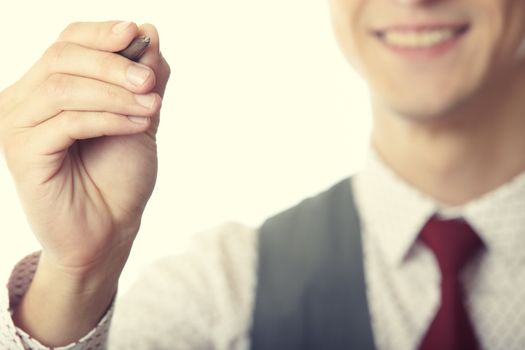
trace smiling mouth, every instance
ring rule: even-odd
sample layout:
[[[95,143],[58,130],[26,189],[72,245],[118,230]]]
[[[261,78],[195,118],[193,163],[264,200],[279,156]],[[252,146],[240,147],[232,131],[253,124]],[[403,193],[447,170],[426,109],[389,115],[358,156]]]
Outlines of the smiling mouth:
[[[416,27],[412,28],[408,27],[404,27],[392,28],[384,30],[373,31],[373,34],[384,43],[390,46],[407,49],[423,49],[441,45],[454,40],[466,33],[469,29],[469,25],[460,25],[458,26],[438,26]]]

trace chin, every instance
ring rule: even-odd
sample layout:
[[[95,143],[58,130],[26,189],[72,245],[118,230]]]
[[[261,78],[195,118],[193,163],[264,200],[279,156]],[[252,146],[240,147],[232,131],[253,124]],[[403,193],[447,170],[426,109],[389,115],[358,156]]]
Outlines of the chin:
[[[461,89],[452,85],[440,84],[440,88],[421,89],[417,90],[405,88],[394,91],[390,89],[381,93],[377,91],[373,95],[374,104],[379,104],[379,108],[388,114],[395,115],[407,119],[419,122],[449,121],[466,114],[468,107],[478,96],[481,90],[470,86],[465,86]],[[400,95],[399,91],[405,91]]]
[[[407,101],[392,100],[387,101],[383,100],[381,109],[388,112],[387,114],[402,118],[409,121],[419,123],[431,123],[431,124],[448,121],[452,120],[463,104],[460,100],[453,100],[441,97],[439,99],[433,98],[426,99],[421,97],[415,97]]]

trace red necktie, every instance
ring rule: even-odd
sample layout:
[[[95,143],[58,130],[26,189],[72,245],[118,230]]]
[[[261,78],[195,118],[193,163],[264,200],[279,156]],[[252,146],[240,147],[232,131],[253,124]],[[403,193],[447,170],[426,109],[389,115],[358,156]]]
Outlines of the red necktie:
[[[421,231],[420,238],[433,252],[438,263],[441,273],[441,302],[438,310],[423,339],[419,350],[464,350],[479,349],[479,345],[463,300],[463,291],[460,279],[460,273],[466,262],[478,252],[483,245],[479,237],[463,219],[443,220],[434,216],[427,223]]]

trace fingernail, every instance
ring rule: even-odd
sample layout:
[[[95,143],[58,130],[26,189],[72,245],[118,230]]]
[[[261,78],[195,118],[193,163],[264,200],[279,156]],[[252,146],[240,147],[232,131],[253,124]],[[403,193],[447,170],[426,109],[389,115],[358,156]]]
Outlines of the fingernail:
[[[149,95],[135,95],[136,102],[143,106],[147,108],[152,108],[153,105],[155,101],[155,96],[153,95],[147,94]]]
[[[120,22],[113,26],[112,30],[114,34],[120,34],[126,30],[129,26],[132,23],[129,21],[125,21],[127,22]]]
[[[134,123],[143,125],[148,123],[148,118],[144,117],[134,116],[128,116],[128,119],[132,122]]]
[[[127,78],[130,82],[136,86],[142,86],[148,78],[150,74],[150,70],[145,67],[141,65],[135,64],[128,66],[127,74]]]

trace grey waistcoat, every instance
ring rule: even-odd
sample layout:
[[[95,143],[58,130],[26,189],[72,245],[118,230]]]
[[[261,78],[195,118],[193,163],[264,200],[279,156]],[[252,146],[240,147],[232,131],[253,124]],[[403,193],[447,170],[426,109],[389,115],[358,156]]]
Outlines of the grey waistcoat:
[[[367,300],[363,266],[363,258],[359,221],[348,177],[321,194],[303,201],[296,206],[266,220],[259,230],[257,285],[251,335],[251,348],[255,350],[344,349],[373,350],[374,346]]]

